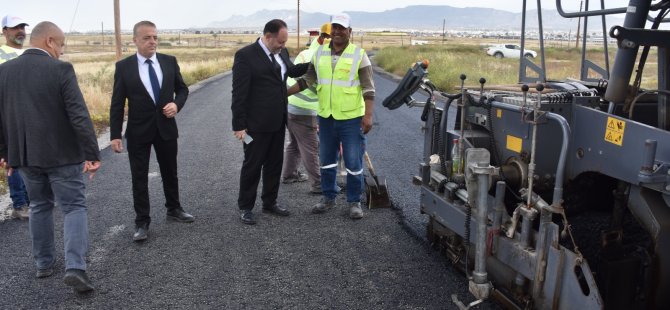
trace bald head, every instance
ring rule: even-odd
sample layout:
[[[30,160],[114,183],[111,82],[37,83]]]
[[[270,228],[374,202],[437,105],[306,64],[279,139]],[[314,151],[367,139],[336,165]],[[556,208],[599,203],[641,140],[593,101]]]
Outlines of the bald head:
[[[30,38],[30,45],[33,47],[42,49],[48,52],[54,58],[58,59],[62,53],[65,39],[64,34],[61,29],[52,22],[44,21],[36,25],[33,29]]]

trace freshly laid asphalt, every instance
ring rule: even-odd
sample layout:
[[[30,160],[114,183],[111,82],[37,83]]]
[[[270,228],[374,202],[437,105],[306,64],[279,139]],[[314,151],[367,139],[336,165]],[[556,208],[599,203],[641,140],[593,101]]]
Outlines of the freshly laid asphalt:
[[[181,201],[185,209],[197,218],[192,224],[166,222],[160,175],[153,154],[150,169],[151,224],[149,241],[140,244],[132,242],[134,212],[132,208],[131,180],[127,154],[114,154],[109,147],[102,150],[102,167],[87,187],[90,239],[88,273],[97,290],[87,295],[76,294],[62,282],[63,273],[62,216],[59,209],[55,209],[57,250],[56,273],[47,279],[35,279],[27,221],[9,220],[0,223],[0,309],[59,308],[63,309],[158,308],[283,309],[457,309],[450,295],[455,294],[466,304],[474,299],[467,292],[467,282],[464,275],[456,270],[424,240],[426,217],[418,213],[419,189],[411,184],[411,177],[417,173],[423,147],[419,109],[402,108],[392,111],[382,107],[381,102],[395,87],[395,82],[381,76],[376,77],[377,96],[375,124],[368,137],[368,151],[378,173],[386,177],[395,209],[368,209],[364,218],[356,221],[349,219],[343,195],[338,196],[338,207],[327,214],[315,215],[309,211],[320,197],[310,194],[307,182],[280,186],[279,202],[288,206],[292,214],[285,218],[261,213],[258,200],[255,210],[259,224],[251,226],[240,223],[236,204],[243,145],[232,136],[230,107],[231,75],[223,74],[199,84],[191,93],[184,109],[177,117],[180,133],[178,157]],[[487,302],[479,309],[496,308]]]

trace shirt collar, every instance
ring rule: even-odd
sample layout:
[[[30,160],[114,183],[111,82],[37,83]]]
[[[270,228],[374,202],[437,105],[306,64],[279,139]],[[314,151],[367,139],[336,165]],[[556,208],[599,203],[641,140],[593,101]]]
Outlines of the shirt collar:
[[[27,49],[34,49],[39,50],[43,52],[49,56],[50,57],[52,57],[50,53],[43,49],[35,47],[30,47]]]
[[[155,53],[149,58],[147,58],[143,56],[138,53],[136,53],[138,60],[139,64],[143,64],[145,63],[147,59],[151,59],[154,64],[158,64],[156,53]]]
[[[18,49],[10,46],[6,44],[5,44],[1,46],[0,47],[3,48],[7,48],[11,49],[15,51],[19,51],[23,49]]]
[[[258,41],[258,43],[264,51],[266,55],[268,55],[269,58],[271,53],[270,51],[261,38],[259,38]]]
[[[347,48],[350,43],[349,41],[346,46],[341,50],[336,52],[335,51],[333,47],[333,44],[332,39],[329,44],[329,48],[330,48],[334,56],[335,55],[341,55],[346,48]]]

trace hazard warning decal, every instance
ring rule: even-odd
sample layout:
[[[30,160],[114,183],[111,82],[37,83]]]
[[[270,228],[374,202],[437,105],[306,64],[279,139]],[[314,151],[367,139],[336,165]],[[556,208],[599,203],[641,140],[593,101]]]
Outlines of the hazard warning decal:
[[[605,141],[615,144],[622,147],[625,129],[625,125],[626,125],[625,121],[610,117],[609,116],[606,125],[605,138],[604,136]]]

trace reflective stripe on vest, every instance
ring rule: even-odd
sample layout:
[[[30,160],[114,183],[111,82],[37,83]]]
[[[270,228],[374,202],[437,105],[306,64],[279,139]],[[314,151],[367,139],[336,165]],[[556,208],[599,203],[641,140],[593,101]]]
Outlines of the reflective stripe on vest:
[[[318,110],[318,100],[317,91],[315,85],[313,85],[299,93],[289,96],[288,101],[291,105],[305,109],[316,111]],[[295,64],[298,64],[311,61],[316,47],[302,51],[295,59]],[[287,86],[291,86],[295,83],[295,79],[289,78],[287,80]],[[315,43],[318,45],[318,42]]]
[[[347,81],[343,81],[337,80],[334,81],[330,79],[319,79],[317,84],[329,84],[336,85],[342,87],[355,87],[360,85],[360,80]]]
[[[364,50],[350,43],[345,49],[339,57],[334,67],[333,67],[330,47],[323,45],[319,47],[312,61],[316,70],[318,83],[317,87],[319,98],[319,106],[318,115],[325,118],[332,117],[337,120],[347,120],[363,116],[365,113],[365,104],[363,99],[358,70],[363,57]],[[350,67],[346,67],[350,63]]]
[[[4,45],[0,47],[0,63],[3,63],[14,58],[18,57],[19,55],[16,51],[16,50],[6,45]]]
[[[305,102],[314,103],[318,103],[318,98],[316,95],[316,89],[313,87],[309,87],[311,88],[306,89],[302,92],[294,94],[293,96],[302,100]],[[297,105],[291,102],[289,103],[293,104],[297,106]],[[312,95],[307,95],[308,93]],[[313,109],[311,110],[315,110],[317,109]]]

